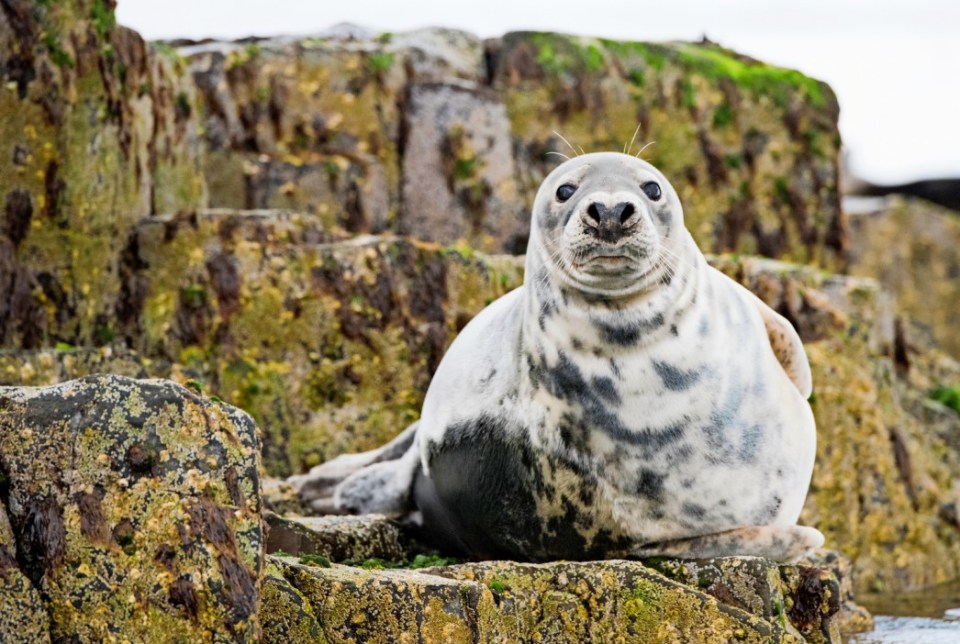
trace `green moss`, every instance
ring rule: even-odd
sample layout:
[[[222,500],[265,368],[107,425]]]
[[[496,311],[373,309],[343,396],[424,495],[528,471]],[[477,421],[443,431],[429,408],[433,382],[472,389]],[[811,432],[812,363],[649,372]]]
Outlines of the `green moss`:
[[[647,65],[658,71],[663,70],[671,53],[670,49],[666,46],[650,43],[631,41],[621,41],[606,39],[600,39],[601,44],[610,52],[623,59],[640,58]]]
[[[303,564],[316,567],[329,568],[331,567],[331,562],[327,556],[316,554],[302,554],[299,558],[300,563]]]
[[[728,167],[732,169],[738,169],[742,166],[743,162],[743,156],[739,153],[729,153],[724,156],[725,162]]]
[[[789,194],[789,188],[787,179],[784,177],[776,177],[774,180],[774,194],[778,201],[785,204],[789,202],[790,199]]]
[[[75,68],[76,64],[72,56],[63,49],[57,36],[51,32],[45,32],[43,41],[52,62],[58,67]]]
[[[585,69],[590,72],[600,70],[604,64],[604,59],[602,51],[595,45],[591,44],[584,49],[583,58]]]
[[[491,581],[487,584],[491,591],[500,594],[506,593],[506,587],[505,583],[500,579],[495,577],[490,580]]]
[[[459,158],[454,161],[454,178],[463,181],[471,179],[476,175],[479,164],[479,159],[474,156],[467,158]]]
[[[445,557],[438,555],[432,555],[418,554],[409,565],[409,568],[414,569],[455,565],[459,563],[458,559],[450,557]]]
[[[390,52],[374,52],[368,55],[367,63],[369,70],[375,74],[380,74],[388,72],[393,66],[395,55]]]
[[[546,32],[538,32],[530,35],[530,41],[537,49],[537,62],[549,72],[555,74],[579,72],[593,73],[603,69],[605,65],[604,52],[598,44],[602,41],[595,41],[584,44],[582,39]]]
[[[734,119],[734,112],[733,108],[729,102],[723,102],[715,111],[713,117],[713,123],[714,127],[724,127],[732,123]]]
[[[739,87],[758,94],[771,96],[777,104],[785,104],[788,93],[798,90],[804,94],[815,108],[823,108],[826,103],[822,87],[819,81],[806,76],[799,71],[771,66],[755,61],[744,60],[729,50],[713,45],[698,45],[689,44],[680,46],[677,59],[688,68],[710,79],[726,78],[732,81]]]
[[[952,387],[938,385],[930,391],[930,398],[946,406],[959,414],[960,414],[960,386]]]
[[[94,0],[91,12],[91,22],[100,39],[104,40],[114,28],[116,25],[116,18],[113,10],[107,6],[105,0]]]
[[[689,110],[693,110],[696,106],[696,99],[692,81],[688,78],[684,78],[682,81],[682,93],[684,106]]]

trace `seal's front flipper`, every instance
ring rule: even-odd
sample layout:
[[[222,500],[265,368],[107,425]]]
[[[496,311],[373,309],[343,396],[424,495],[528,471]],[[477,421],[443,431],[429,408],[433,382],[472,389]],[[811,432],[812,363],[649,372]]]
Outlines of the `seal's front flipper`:
[[[412,424],[393,440],[379,448],[365,452],[352,454],[345,454],[314,467],[306,474],[290,476],[287,480],[304,501],[317,511],[330,514],[350,513],[349,510],[338,508],[335,502],[334,497],[337,487],[358,472],[375,464],[388,463],[403,457],[415,443],[418,422]]]
[[[735,556],[752,556],[763,557],[778,561],[792,561],[800,558],[823,545],[825,536],[814,528],[802,526],[758,526],[733,530],[684,539],[647,544],[637,547],[631,552],[631,556],[638,558],[653,557],[673,557],[687,559],[700,559]]]
[[[804,398],[809,398],[812,391],[812,376],[808,360],[801,340],[796,330],[790,322],[772,309],[756,296],[751,293],[752,298],[764,322],[771,347],[778,361]]]

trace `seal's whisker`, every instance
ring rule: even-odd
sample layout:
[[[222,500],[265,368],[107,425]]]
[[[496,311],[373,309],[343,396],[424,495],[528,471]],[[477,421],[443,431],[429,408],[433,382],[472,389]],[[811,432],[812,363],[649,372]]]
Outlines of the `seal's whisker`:
[[[573,152],[575,156],[579,156],[575,147],[564,137],[558,132],[555,130],[552,132],[561,139]],[[582,148],[581,151],[582,154]]]
[[[640,155],[649,147],[655,144],[657,142],[655,141],[651,141],[646,144],[639,150],[637,154],[633,155],[637,158],[640,158]]]
[[[629,155],[633,145],[641,127],[642,123],[638,123],[637,127],[631,139],[630,140],[629,145],[625,144],[624,149],[624,154]]]
[[[571,158],[559,152],[555,151],[549,151],[544,154],[549,155],[556,155],[561,157],[569,161],[570,159]]]

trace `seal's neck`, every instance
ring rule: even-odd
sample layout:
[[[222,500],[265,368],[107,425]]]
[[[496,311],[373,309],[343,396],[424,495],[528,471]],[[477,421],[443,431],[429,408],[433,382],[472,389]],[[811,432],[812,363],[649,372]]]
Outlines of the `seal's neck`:
[[[706,261],[687,232],[686,238],[670,249],[670,263],[653,274],[648,288],[622,295],[607,295],[578,289],[563,277],[539,243],[527,255],[525,285],[526,293],[523,326],[523,345],[529,355],[555,355],[555,350],[591,353],[598,357],[615,357],[634,350],[642,350],[658,340],[678,333],[677,326],[696,301],[696,293]]]

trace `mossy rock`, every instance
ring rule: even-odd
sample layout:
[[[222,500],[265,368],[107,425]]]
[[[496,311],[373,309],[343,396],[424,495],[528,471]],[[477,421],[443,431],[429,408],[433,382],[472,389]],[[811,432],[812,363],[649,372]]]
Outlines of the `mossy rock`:
[[[50,642],[49,619],[41,596],[38,590],[19,567],[17,556],[17,546],[12,528],[4,505],[0,502],[0,641]],[[4,483],[0,479],[0,487]]]
[[[354,641],[389,642],[404,639],[421,642],[524,641],[575,642],[600,640],[657,642],[678,641],[804,641],[786,618],[768,621],[688,585],[674,581],[640,563],[620,561],[534,564],[490,562],[414,570],[399,569],[371,570],[334,564],[329,567],[304,566],[292,559],[268,557],[297,594],[297,601],[307,601],[328,642]],[[762,574],[777,575],[777,566],[767,563]],[[297,622],[302,629],[313,624],[308,616]],[[824,621],[824,631],[831,633],[828,616]]]
[[[256,637],[259,632],[260,583],[264,553],[258,476],[259,446],[253,420],[239,410],[203,399],[170,381],[135,381],[115,376],[99,376],[42,388],[0,387],[0,467],[18,568],[42,597],[52,639],[90,641],[118,638],[141,641],[231,641]]]
[[[956,324],[957,304],[960,300],[960,217],[954,212],[922,200],[895,197],[889,199],[877,211],[852,213],[848,218],[850,226],[850,270],[852,274],[875,278],[895,296],[901,315],[927,324],[945,351],[960,359],[960,333]]]
[[[0,17],[8,27],[0,36],[0,56],[5,60],[0,97],[0,138],[6,147],[0,157],[0,272],[0,283],[9,294],[0,308],[0,346],[30,349],[60,343],[102,345],[107,323],[120,299],[119,257],[135,221],[158,210],[172,210],[203,205],[204,187],[199,175],[201,151],[193,105],[193,83],[179,64],[156,58],[138,34],[115,25],[112,2],[105,0],[75,0],[42,3],[19,0],[2,4]]]
[[[416,418],[431,375],[452,338],[479,309],[518,284],[521,275],[518,260],[481,256],[467,247],[446,247],[403,239],[364,237],[342,242],[321,243],[314,216],[216,211],[185,218],[155,218],[139,226],[130,290],[136,303],[124,332],[139,353],[156,361],[152,374],[204,381],[206,391],[250,411],[264,429],[264,461],[269,473],[284,476],[342,453],[376,447]]]
[[[561,159],[546,154],[625,149],[636,132],[634,151],[655,140],[644,156],[670,176],[685,205],[688,226],[703,247],[714,252],[735,251],[840,267],[846,242],[837,186],[838,103],[829,87],[796,71],[770,66],[710,43],[638,43],[576,37],[550,33],[513,33],[481,43],[476,37],[446,29],[394,34],[208,45],[189,59],[204,102],[206,138],[212,151],[206,171],[214,205],[246,208],[291,207],[322,215],[333,228],[376,233],[388,230],[448,244],[463,240],[486,252],[523,252],[530,224],[527,215],[541,180]]]

